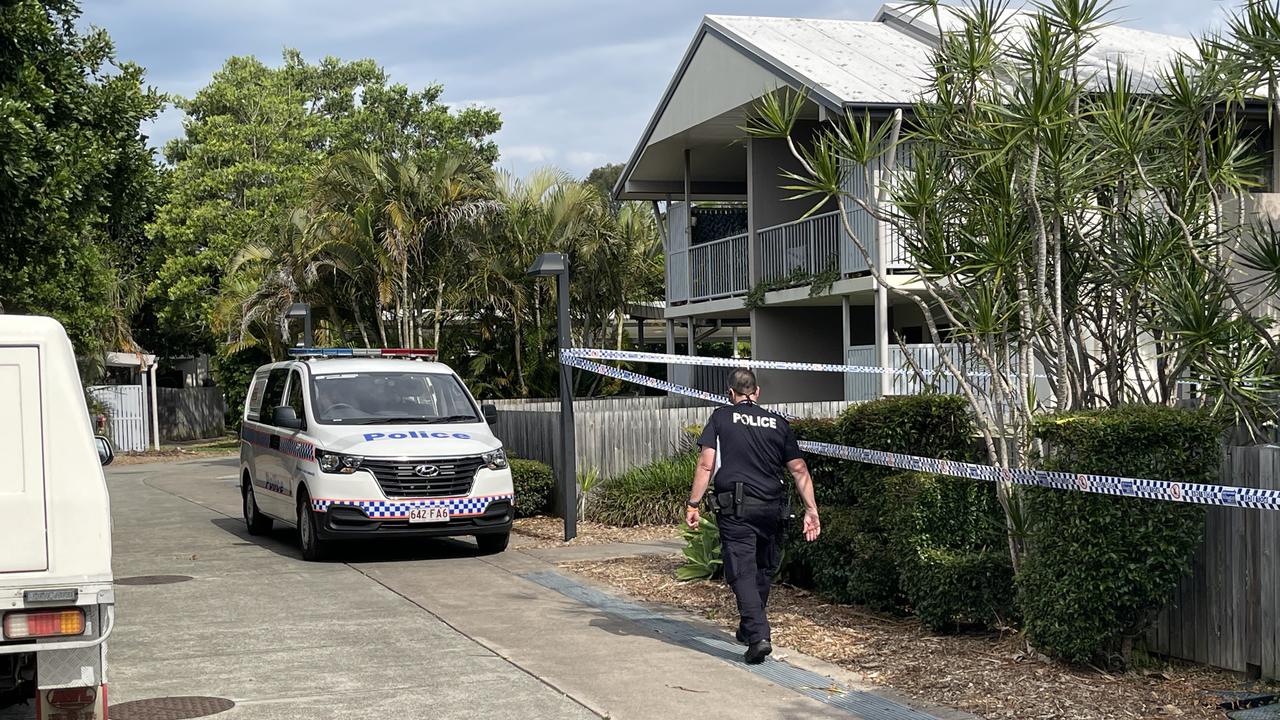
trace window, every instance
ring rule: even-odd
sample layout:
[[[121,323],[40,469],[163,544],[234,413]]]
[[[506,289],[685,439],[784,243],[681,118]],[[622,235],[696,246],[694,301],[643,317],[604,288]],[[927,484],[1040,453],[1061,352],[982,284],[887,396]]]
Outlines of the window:
[[[282,404],[285,384],[289,372],[283,368],[271,370],[266,380],[260,415],[260,422],[267,424],[274,424],[274,408]]]
[[[254,421],[258,421],[260,417],[267,380],[268,374],[266,371],[259,371],[253,378],[246,409],[246,419]]]
[[[303,421],[303,426],[305,429],[305,412],[303,402],[303,383],[301,375],[296,369],[290,373],[290,382],[287,397],[283,404],[291,407],[294,411],[297,418]]]
[[[473,402],[455,375],[415,372],[389,372],[384,373],[349,373],[312,376],[312,413],[316,421],[327,424],[420,424],[481,422]]]

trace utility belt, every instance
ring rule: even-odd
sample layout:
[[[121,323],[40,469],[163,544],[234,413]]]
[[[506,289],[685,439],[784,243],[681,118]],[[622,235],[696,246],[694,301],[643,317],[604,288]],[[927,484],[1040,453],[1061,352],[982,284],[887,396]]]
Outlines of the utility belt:
[[[719,515],[726,515],[732,517],[737,517],[745,515],[752,511],[771,508],[776,510],[780,519],[787,519],[791,517],[789,498],[785,498],[770,500],[759,499],[746,493],[744,483],[738,482],[733,484],[733,490],[729,491],[708,493],[707,500],[710,508]]]

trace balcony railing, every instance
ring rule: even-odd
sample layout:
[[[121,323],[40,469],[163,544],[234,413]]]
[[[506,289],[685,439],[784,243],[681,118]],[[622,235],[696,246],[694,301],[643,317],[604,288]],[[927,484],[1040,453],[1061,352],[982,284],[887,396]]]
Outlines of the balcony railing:
[[[761,280],[777,287],[803,286],[811,283],[814,276],[830,272],[842,277],[866,272],[868,268],[863,254],[846,234],[837,210],[757,230],[759,249]],[[673,303],[713,300],[745,294],[751,288],[749,268],[749,234],[743,233],[686,248],[675,248],[667,255],[667,277],[668,299]],[[875,253],[876,221],[862,208],[849,211],[849,225],[871,252]],[[893,269],[909,268],[900,235],[890,226],[886,226],[889,255],[886,267]]]
[[[769,282],[784,280],[788,278],[815,275],[837,269],[839,263],[841,230],[838,212],[829,212],[759,230],[758,235],[762,265],[762,280]]]
[[[847,235],[838,210],[763,229],[758,232],[762,262],[762,280],[777,283],[793,279],[795,285],[808,284],[812,276],[836,270],[841,276],[863,273],[869,269],[864,255]],[[875,259],[877,221],[861,207],[848,210],[850,227]],[[886,267],[893,269],[909,267],[900,234],[891,226],[886,226],[889,255]]]
[[[749,273],[748,236],[744,233],[668,253],[666,266],[668,297],[670,301],[704,301],[744,294],[749,288]]]
[[[893,395],[912,395],[921,394],[930,389],[941,394],[960,394],[960,384],[946,369],[941,357],[944,353],[964,372],[974,367],[962,345],[951,343],[936,345],[927,343],[902,346],[890,345],[889,350],[889,366],[894,369],[907,369],[906,373],[890,374],[889,393]],[[880,398],[880,375],[876,373],[848,373],[846,377],[846,397],[853,402]],[[875,345],[864,345],[847,348],[847,364],[871,367],[878,367]],[[913,366],[920,370],[925,380],[909,370]],[[975,378],[977,387],[983,385],[980,379]]]

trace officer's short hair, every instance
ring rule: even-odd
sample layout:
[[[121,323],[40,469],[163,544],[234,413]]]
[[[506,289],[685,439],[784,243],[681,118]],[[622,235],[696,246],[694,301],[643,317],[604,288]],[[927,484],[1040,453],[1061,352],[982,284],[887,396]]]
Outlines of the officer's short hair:
[[[739,395],[744,396],[754,393],[757,389],[757,382],[755,373],[750,368],[739,368],[733,370],[729,376],[729,388]]]

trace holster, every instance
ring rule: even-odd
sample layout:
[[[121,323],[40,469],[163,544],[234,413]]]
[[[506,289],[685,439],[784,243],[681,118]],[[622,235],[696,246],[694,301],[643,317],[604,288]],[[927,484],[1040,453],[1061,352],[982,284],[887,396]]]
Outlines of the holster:
[[[718,514],[733,517],[737,517],[743,514],[743,508],[757,506],[776,506],[779,511],[779,518],[784,520],[790,518],[790,498],[786,497],[780,501],[762,500],[746,494],[744,483],[734,483],[734,490],[708,494],[708,503],[712,510]]]

